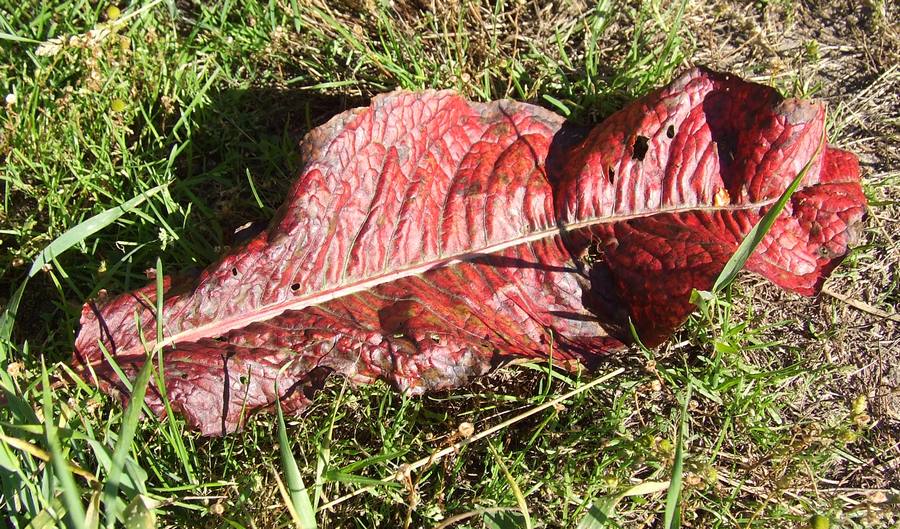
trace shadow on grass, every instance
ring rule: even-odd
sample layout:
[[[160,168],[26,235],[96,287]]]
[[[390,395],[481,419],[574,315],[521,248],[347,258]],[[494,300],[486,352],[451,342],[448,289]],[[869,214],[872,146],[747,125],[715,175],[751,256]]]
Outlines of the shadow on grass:
[[[171,212],[157,204],[155,213],[146,205],[141,208],[170,226],[178,238],[166,240],[161,222],[135,220],[133,213],[88,239],[86,253],[72,248],[57,261],[64,274],[39,274],[31,279],[21,303],[13,338],[15,343],[41,344],[50,356],[60,360],[67,359],[78,325],[82,303],[103,289],[114,295],[145,285],[148,281],[145,271],[153,268],[157,256],[161,257],[168,273],[189,273],[202,269],[240,239],[234,233],[249,222],[265,226],[301,168],[299,143],[308,131],[348,108],[367,104],[365,100],[340,95],[326,96],[295,90],[266,88],[228,89],[207,95],[207,102],[190,113],[188,130],[172,131],[181,116],[158,102],[150,114],[150,122],[137,117],[128,127],[133,131],[127,142],[131,157],[152,163],[167,159],[180,140],[184,147],[172,164],[174,180],[168,189],[176,208]],[[22,280],[27,266],[18,274],[0,277],[0,291],[12,293]],[[137,181],[123,184],[137,194],[142,188]],[[151,141],[151,128],[164,138],[164,142]]]
[[[189,229],[185,236],[210,235],[220,244],[228,244],[234,229],[247,222],[267,220],[283,200],[288,188],[299,173],[301,165],[299,144],[306,133],[346,109],[366,104],[364,100],[341,96],[323,96],[302,91],[265,88],[254,88],[245,90],[227,90],[210,95],[211,102],[191,117],[194,122],[190,143],[176,162],[177,179],[174,187],[181,203],[191,203],[202,209],[202,216],[212,221],[216,229],[216,233],[208,233],[202,225]]]

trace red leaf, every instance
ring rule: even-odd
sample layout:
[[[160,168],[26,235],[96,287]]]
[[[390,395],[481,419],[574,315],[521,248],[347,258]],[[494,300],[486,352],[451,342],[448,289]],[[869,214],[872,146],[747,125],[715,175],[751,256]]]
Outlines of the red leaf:
[[[697,68],[665,87],[629,105],[587,133],[540,107],[515,102],[471,103],[449,92],[393,93],[376,97],[370,107],[345,112],[309,134],[303,145],[304,169],[268,229],[191,280],[167,281],[165,300],[165,380],[171,405],[206,434],[224,433],[239,427],[242,413],[273,405],[279,369],[278,387],[287,410],[301,409],[332,370],[363,384],[379,377],[412,394],[456,386],[513,356],[555,357],[558,362],[594,363],[626,342],[629,316],[647,345],[662,343],[692,311],[691,289],[708,289],[740,241],[814,154],[824,131],[824,106],[780,97],[773,89]],[[855,156],[828,146],[747,266],[785,288],[812,295],[846,253],[866,209]],[[78,362],[93,369],[102,387],[123,389],[97,344],[102,341],[128,373],[137,369],[145,355],[133,317],[138,312],[149,344],[155,335],[154,286],[85,307],[75,349]],[[147,397],[154,410],[162,411],[155,392]]]

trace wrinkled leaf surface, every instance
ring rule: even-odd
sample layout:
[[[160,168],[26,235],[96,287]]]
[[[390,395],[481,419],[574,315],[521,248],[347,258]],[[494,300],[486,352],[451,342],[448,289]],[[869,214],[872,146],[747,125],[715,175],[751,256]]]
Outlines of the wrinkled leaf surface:
[[[856,157],[829,146],[816,152],[824,133],[824,105],[781,97],[774,89],[696,68],[665,87],[638,100],[587,131],[540,107],[509,101],[473,104],[450,92],[396,92],[376,97],[370,106],[343,113],[309,134],[302,145],[305,166],[267,230],[192,278],[166,279],[164,311],[165,383],[172,406],[206,434],[219,434],[237,429],[244,413],[274,404],[276,380],[286,412],[302,409],[328,373],[338,372],[361,384],[381,378],[410,393],[454,387],[512,357],[555,357],[556,363],[579,362],[592,365],[627,342],[629,317],[646,345],[663,342],[692,311],[691,289],[708,289],[739,243],[810,159],[815,158],[805,179],[746,266],[786,289],[813,295],[847,252],[866,210]],[[105,389],[124,389],[97,345],[102,342],[128,374],[136,372],[145,356],[139,333],[153,346],[156,326],[155,287],[85,304],[75,357]],[[154,410],[163,410],[157,392],[147,397]]]

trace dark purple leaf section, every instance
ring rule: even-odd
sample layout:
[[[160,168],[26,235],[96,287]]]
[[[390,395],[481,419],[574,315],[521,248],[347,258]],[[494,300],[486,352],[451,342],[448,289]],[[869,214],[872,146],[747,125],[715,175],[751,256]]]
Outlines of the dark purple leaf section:
[[[627,342],[629,317],[646,344],[662,343],[691,313],[690,289],[708,289],[743,237],[817,150],[823,134],[824,108],[816,103],[782,99],[774,90],[726,75],[694,68],[668,86],[633,103],[590,131],[583,131],[544,109],[519,102],[471,103],[449,92],[394,93],[376,97],[370,107],[347,111],[309,134],[302,145],[305,167],[267,230],[191,279],[166,280],[164,311],[164,377],[171,406],[205,434],[232,432],[252,410],[270,408],[279,395],[287,411],[301,410],[329,373],[338,372],[361,384],[380,378],[411,394],[457,386],[512,357],[554,358],[557,363],[595,363]],[[806,294],[813,294],[846,253],[866,209],[855,156],[827,146],[748,267],[782,286]],[[131,375],[145,359],[145,343],[155,345],[154,286],[139,291],[86,304],[76,345],[76,364],[106,390],[124,390],[100,345]],[[148,393],[148,402],[157,413],[163,409],[158,391]]]

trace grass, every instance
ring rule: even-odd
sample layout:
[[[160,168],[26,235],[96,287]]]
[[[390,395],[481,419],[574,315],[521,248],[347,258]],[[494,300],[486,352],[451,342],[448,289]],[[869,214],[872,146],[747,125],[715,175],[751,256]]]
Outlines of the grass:
[[[896,278],[877,267],[900,253],[896,242],[897,166],[887,147],[899,121],[889,105],[900,75],[877,62],[878,26],[866,27],[867,42],[847,40],[851,56],[865,45],[872,59],[857,88],[830,78],[835,47],[802,40],[803,68],[770,62],[771,33],[719,57],[707,41],[718,28],[701,17],[714,16],[736,25],[785,15],[786,24],[797,24],[808,8],[790,1],[744,7],[720,1],[712,12],[692,3],[506,3],[450,2],[425,11],[413,3],[285,1],[203,3],[160,1],[117,6],[66,0],[54,3],[0,2],[0,86],[11,95],[0,118],[3,200],[0,212],[0,282],[16,320],[0,334],[4,409],[0,413],[0,508],[9,514],[9,527],[115,526],[310,527],[310,504],[318,527],[436,527],[457,520],[452,527],[654,527],[670,518],[691,527],[806,527],[815,515],[846,528],[900,524],[891,509],[897,500],[897,417],[860,374],[900,340],[894,327],[831,300],[804,301],[746,277],[714,296],[671,342],[656,350],[636,348],[609,362],[623,372],[397,479],[407,465],[461,440],[460,423],[470,423],[476,433],[579,387],[598,374],[568,373],[540,363],[508,367],[463,389],[412,400],[379,385],[355,389],[334,378],[302,417],[254,416],[242,433],[219,439],[199,438],[176,416],[138,420],[138,406],[127,407],[65,374],[83,300],[104,291],[121,292],[148,283],[146,270],[201,268],[232,243],[235,227],[270,217],[299,166],[296,143],[307,130],[378,92],[394,89],[453,88],[478,101],[507,97],[539,103],[581,123],[591,124],[671,77],[684,65],[701,61],[770,80],[786,93],[831,97],[850,86],[829,125],[833,141],[862,152],[873,211],[864,244],[837,273],[835,285],[889,312],[900,302]],[[678,513],[667,507],[665,487],[676,466],[682,466]],[[872,25],[889,19],[885,7],[873,4]],[[325,510],[323,505],[365,487],[366,491]],[[756,9],[748,16],[728,16],[739,9]]]

